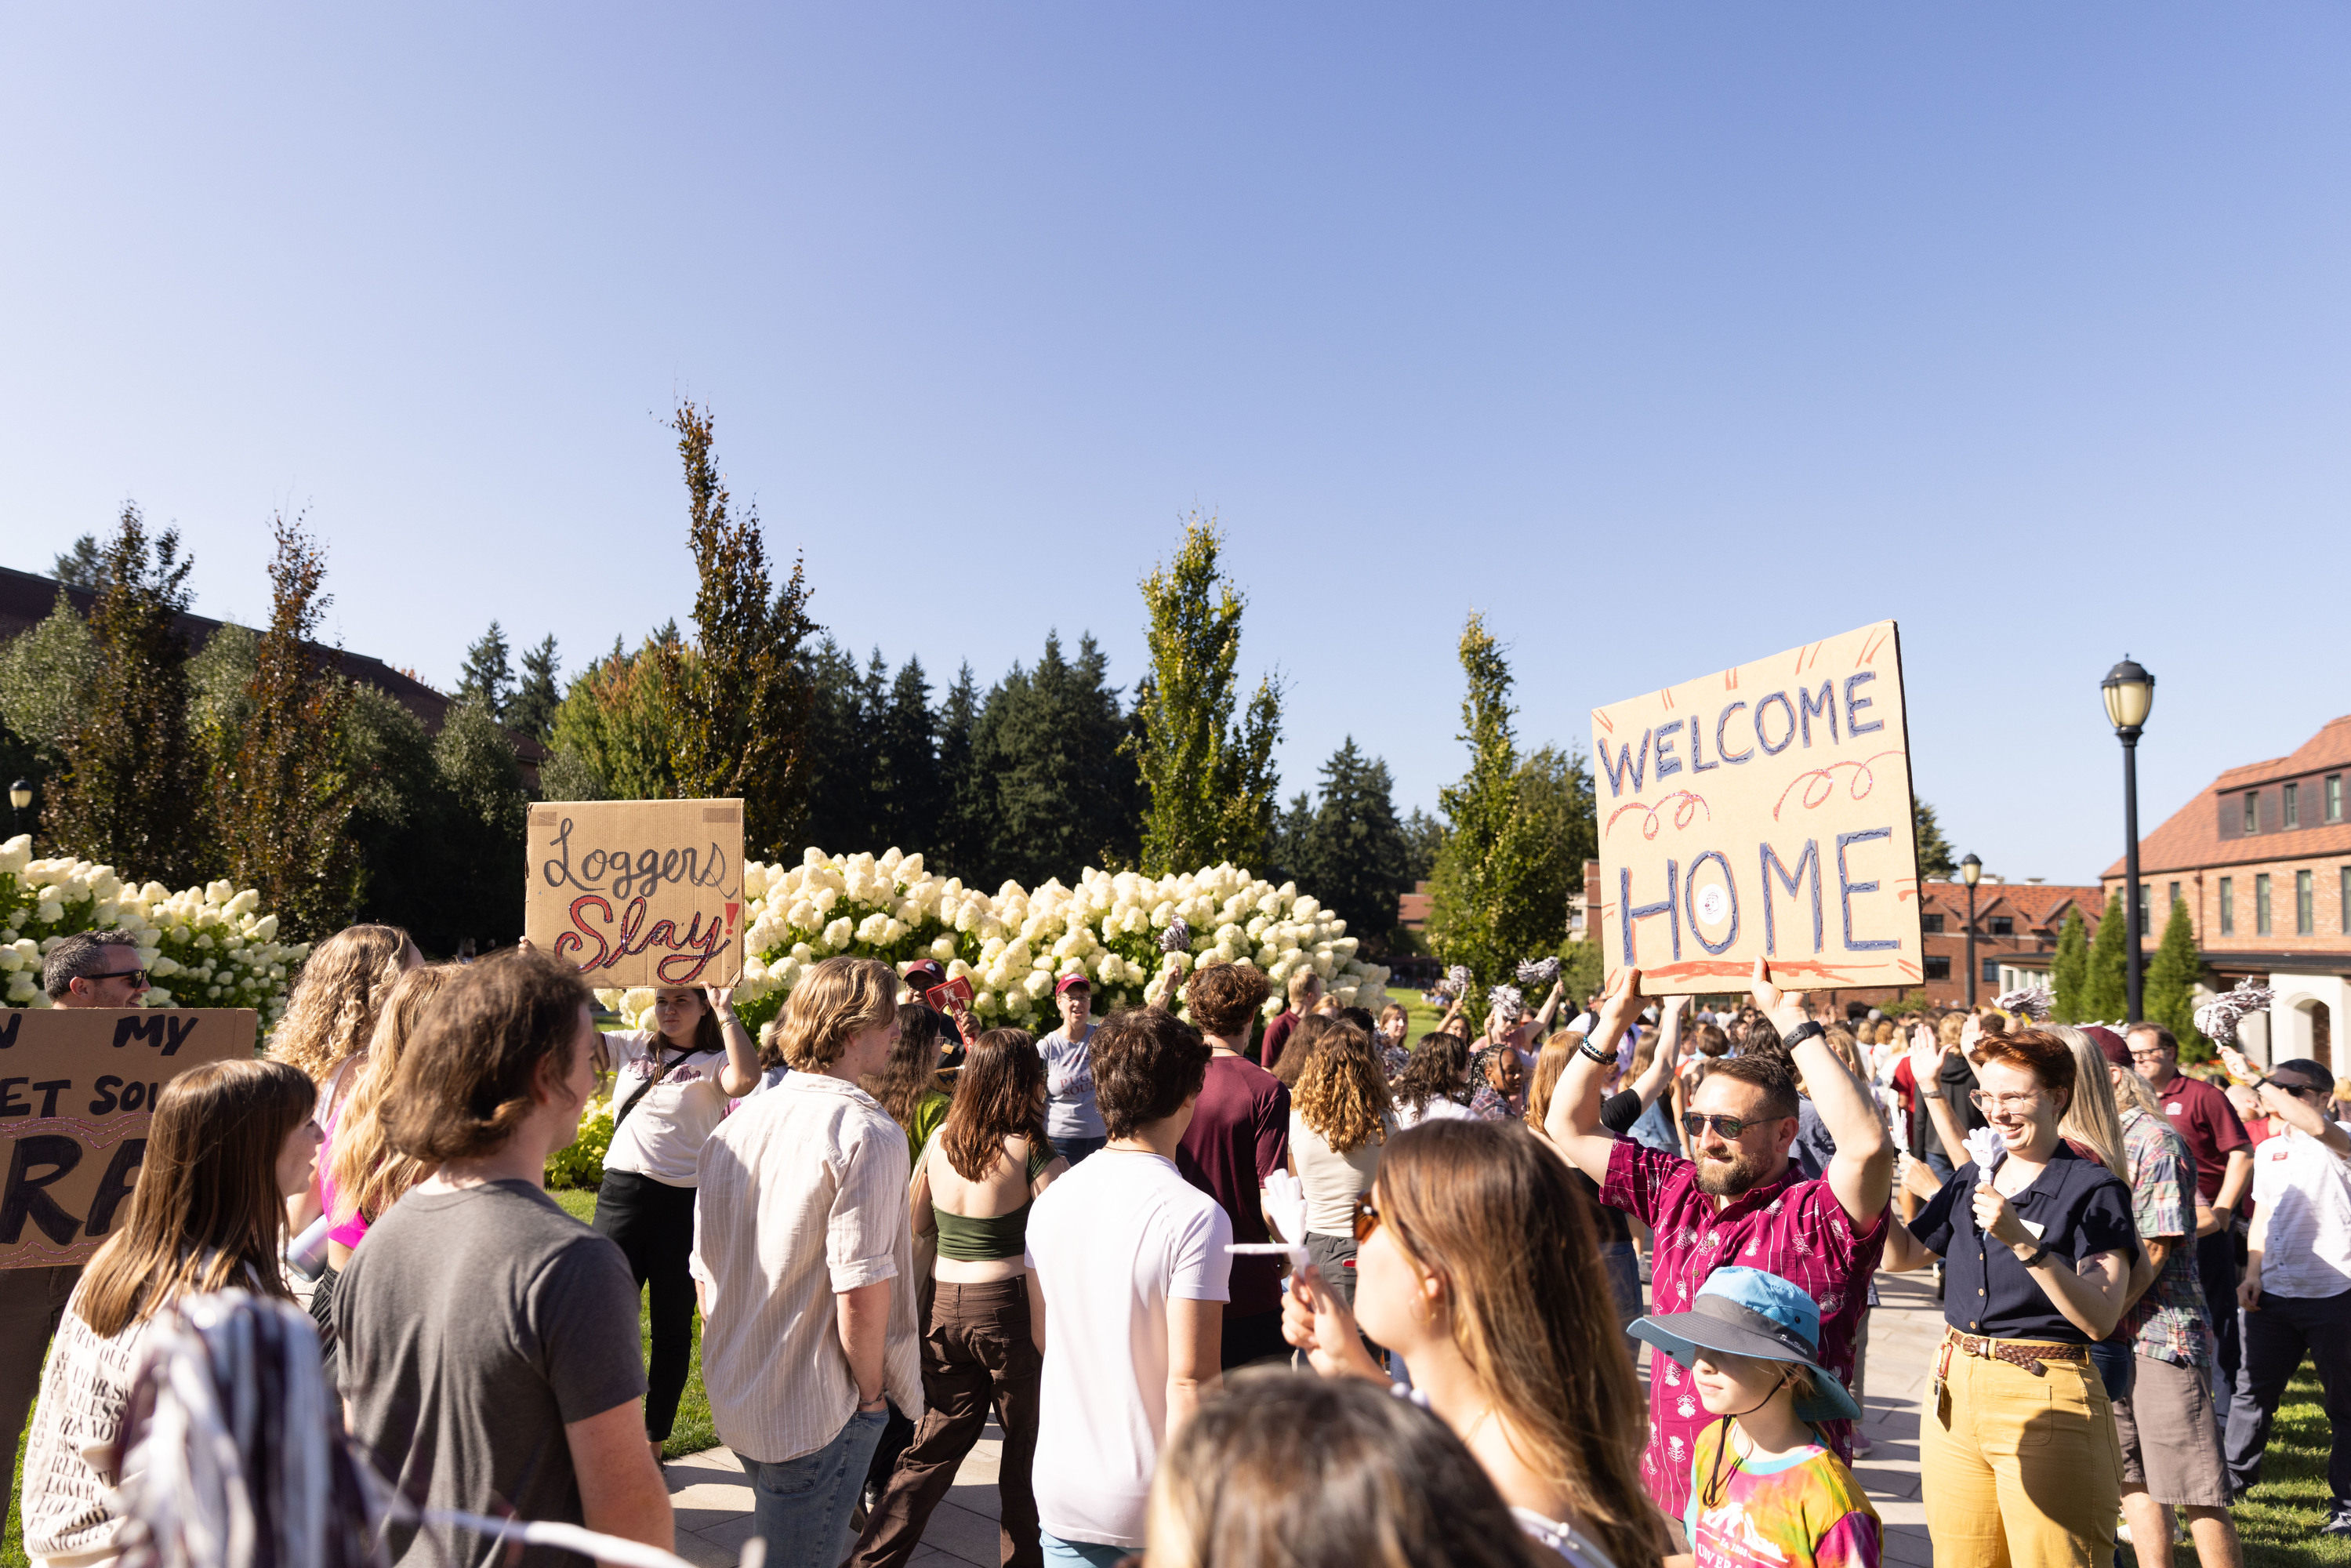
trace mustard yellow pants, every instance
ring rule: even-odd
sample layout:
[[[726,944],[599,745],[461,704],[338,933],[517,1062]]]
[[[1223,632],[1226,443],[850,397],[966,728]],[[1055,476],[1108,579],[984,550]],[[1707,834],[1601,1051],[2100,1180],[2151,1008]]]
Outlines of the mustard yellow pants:
[[[2114,1562],[2121,1480],[2121,1457],[2111,1406],[2098,1373],[2089,1363],[2043,1364],[2041,1375],[2009,1363],[1964,1355],[1953,1347],[1942,1396],[1930,1389],[1921,1423],[1920,1458],[1925,1510],[1938,1568],[2105,1568]]]

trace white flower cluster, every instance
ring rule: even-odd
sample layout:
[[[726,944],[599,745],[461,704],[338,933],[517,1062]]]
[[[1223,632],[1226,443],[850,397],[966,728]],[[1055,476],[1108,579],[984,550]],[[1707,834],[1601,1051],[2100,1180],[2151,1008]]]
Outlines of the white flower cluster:
[[[0,980],[7,1007],[51,1006],[39,983],[43,958],[57,943],[75,932],[119,928],[133,933],[139,956],[152,982],[142,1001],[148,1007],[255,1009],[266,1030],[284,1010],[291,977],[309,953],[308,945],[278,943],[277,915],[257,914],[258,893],[222,881],[174,893],[159,883],[130,885],[110,866],[67,859],[33,860],[28,834],[0,843]]]
[[[1387,969],[1360,962],[1344,922],[1289,883],[1279,887],[1228,864],[1164,878],[1087,869],[1071,888],[1054,878],[1032,892],[1008,881],[992,895],[926,872],[920,854],[829,856],[811,847],[799,866],[746,864],[747,964],[735,996],[738,1012],[752,1029],[777,1012],[792,986],[812,965],[842,953],[900,964],[932,957],[974,987],[973,1010],[983,1021],[1024,1026],[1050,1018],[1052,988],[1062,974],[1083,973],[1092,982],[1097,1013],[1139,1003],[1154,979],[1207,962],[1239,962],[1263,969],[1274,985],[1267,1016],[1280,1011],[1285,981],[1301,968],[1313,968],[1343,1006],[1382,1007]],[[653,992],[643,988],[597,993],[632,1027],[645,1027]],[[1178,925],[1189,935],[1172,946],[1163,940]]]

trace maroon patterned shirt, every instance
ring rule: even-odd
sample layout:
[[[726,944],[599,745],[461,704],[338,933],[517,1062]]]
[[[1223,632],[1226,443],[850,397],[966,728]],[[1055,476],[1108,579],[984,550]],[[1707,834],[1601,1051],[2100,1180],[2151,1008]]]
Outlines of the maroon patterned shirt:
[[[1651,1309],[1659,1315],[1690,1311],[1698,1288],[1717,1266],[1746,1266],[1778,1275],[1805,1290],[1819,1305],[1823,1322],[1821,1364],[1850,1385],[1855,1339],[1888,1232],[1885,1213],[1859,1235],[1825,1179],[1804,1180],[1795,1168],[1720,1207],[1698,1188],[1694,1163],[1620,1139],[1612,1153],[1601,1200],[1643,1219],[1656,1233]],[[1686,1514],[1698,1436],[1710,1421],[1688,1374],[1668,1358],[1653,1356],[1649,1437],[1641,1463],[1645,1485],[1671,1519]],[[1851,1422],[1822,1422],[1822,1435],[1842,1460],[1851,1462]]]

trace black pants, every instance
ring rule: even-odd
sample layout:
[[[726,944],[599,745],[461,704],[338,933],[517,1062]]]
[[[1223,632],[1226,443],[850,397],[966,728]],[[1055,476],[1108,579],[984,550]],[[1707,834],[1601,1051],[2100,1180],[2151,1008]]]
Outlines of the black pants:
[[[1271,1361],[1288,1362],[1292,1350],[1281,1334],[1282,1311],[1278,1307],[1272,1311],[1241,1317],[1224,1317],[1221,1327],[1221,1369],[1228,1371],[1259,1362]]]
[[[2243,1313],[2243,1372],[2227,1425],[2226,1460],[2231,1486],[2248,1489],[2258,1481],[2274,1414],[2290,1379],[2307,1352],[2314,1364],[2330,1427],[2330,1451],[2326,1471],[2335,1507],[2351,1505],[2351,1448],[2346,1448],[2346,1427],[2351,1425],[2351,1292],[2321,1298],[2285,1297],[2263,1291],[2258,1311]]]
[[[607,1170],[598,1195],[593,1228],[620,1246],[640,1287],[650,1285],[650,1348],[645,1413],[646,1434],[653,1442],[668,1439],[690,1369],[695,1295],[690,1267],[696,1188],[673,1186],[633,1173]]]
[[[2240,1312],[2236,1300],[2240,1274],[2236,1251],[2241,1240],[2232,1223],[2213,1235],[2199,1239],[2196,1245],[2197,1268],[2215,1336],[2212,1383],[2215,1415],[2225,1433],[2229,1425],[2231,1403],[2241,1363]]]

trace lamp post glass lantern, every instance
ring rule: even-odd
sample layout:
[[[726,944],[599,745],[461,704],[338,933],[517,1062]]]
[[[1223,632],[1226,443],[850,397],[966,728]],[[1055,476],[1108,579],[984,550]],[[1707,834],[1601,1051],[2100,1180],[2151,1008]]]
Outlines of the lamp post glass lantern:
[[[2142,1020],[2143,955],[2139,903],[2139,836],[2137,825],[2136,746],[2151,708],[2156,682],[2154,675],[2126,655],[2102,681],[2102,695],[2106,713],[2123,749],[2126,828],[2126,885],[2124,890],[2126,936],[2126,1021],[2135,1023]]]
[[[1969,891],[1965,934],[1966,998],[1968,1007],[1972,1009],[1977,1002],[1978,967],[1976,955],[1976,889],[1982,874],[1982,863],[1977,855],[1970,853],[1964,857],[1959,865],[1960,877]]]
[[[22,832],[22,814],[30,806],[33,796],[33,787],[28,779],[19,779],[9,787],[9,799],[12,809],[12,831]]]

